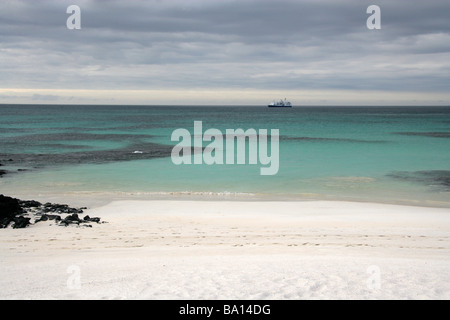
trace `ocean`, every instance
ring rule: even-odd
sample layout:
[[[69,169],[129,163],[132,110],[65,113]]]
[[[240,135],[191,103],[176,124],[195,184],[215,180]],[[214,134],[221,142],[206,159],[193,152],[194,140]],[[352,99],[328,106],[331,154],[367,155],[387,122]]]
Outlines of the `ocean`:
[[[311,107],[269,108],[263,106],[144,106],[64,105],[0,105],[0,193],[24,198],[83,197],[99,197],[110,200],[125,198],[151,199],[185,197],[208,199],[327,200],[366,201],[446,207],[450,207],[450,107]],[[279,130],[279,169],[276,175],[260,175],[261,164],[188,164],[174,165],[170,154],[178,141],[170,141],[174,130],[183,128],[194,134],[194,121],[202,121],[203,130],[214,128],[224,133],[229,129],[256,129]],[[203,148],[211,142],[204,141]]]

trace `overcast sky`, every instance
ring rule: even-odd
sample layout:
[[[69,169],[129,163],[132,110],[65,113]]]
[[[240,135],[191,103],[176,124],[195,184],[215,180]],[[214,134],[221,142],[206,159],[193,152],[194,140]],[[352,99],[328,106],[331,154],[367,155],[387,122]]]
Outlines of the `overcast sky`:
[[[296,105],[418,105],[450,105],[450,2],[446,0],[351,1],[321,0],[237,0],[97,1],[92,0],[16,1],[0,0],[0,103],[213,104],[266,104],[274,99],[287,97]],[[366,25],[367,7],[376,3],[381,9],[381,30],[369,30]],[[73,3],[81,8],[81,30],[68,30],[66,8]]]

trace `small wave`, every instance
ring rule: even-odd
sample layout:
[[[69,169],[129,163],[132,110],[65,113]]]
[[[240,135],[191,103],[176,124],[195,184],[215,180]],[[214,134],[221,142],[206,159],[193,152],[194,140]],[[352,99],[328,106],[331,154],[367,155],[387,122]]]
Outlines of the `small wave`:
[[[317,183],[328,188],[350,189],[363,188],[367,186],[376,181],[376,179],[371,177],[359,176],[336,176],[332,177],[327,177],[313,178],[308,181],[313,183]]]
[[[142,194],[149,195],[172,195],[176,196],[181,195],[181,196],[186,195],[191,196],[189,195],[200,196],[252,196],[256,195],[254,193],[232,192],[224,191],[220,192],[198,191],[169,191],[167,192],[147,192],[143,193],[139,192],[134,194],[144,195]]]
[[[96,195],[127,196],[136,196],[141,197],[150,196],[255,196],[255,193],[235,192],[221,191],[223,192],[198,191],[135,191],[137,192],[129,191],[71,191],[66,193],[72,194],[87,195]]]
[[[83,184],[84,183],[70,182],[53,182],[49,181],[42,184],[43,186],[48,187],[67,187],[82,186]]]
[[[330,178],[336,181],[351,182],[356,182],[367,183],[375,181],[375,179],[370,177],[356,176],[350,176],[346,177],[334,177]]]

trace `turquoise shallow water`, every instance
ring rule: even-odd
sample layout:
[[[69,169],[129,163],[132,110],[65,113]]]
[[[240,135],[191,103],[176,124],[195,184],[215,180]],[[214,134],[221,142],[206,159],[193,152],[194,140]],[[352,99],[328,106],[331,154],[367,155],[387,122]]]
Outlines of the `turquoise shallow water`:
[[[331,199],[410,203],[450,207],[450,107],[299,107],[280,109],[247,106],[239,107],[133,106],[42,106],[0,105],[0,168],[5,173],[0,179],[0,194],[111,194],[130,194],[148,197],[174,194],[217,195],[246,195],[263,198],[309,199]],[[194,121],[203,121],[203,129],[216,128],[225,133],[225,129],[279,129],[279,172],[272,176],[260,176],[260,165],[173,165],[170,153],[175,143],[169,139],[176,128],[187,128],[192,134]]]

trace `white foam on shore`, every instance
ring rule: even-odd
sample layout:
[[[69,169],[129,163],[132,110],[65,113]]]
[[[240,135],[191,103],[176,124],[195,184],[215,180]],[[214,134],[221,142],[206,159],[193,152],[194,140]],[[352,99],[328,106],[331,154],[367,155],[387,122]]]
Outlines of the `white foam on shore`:
[[[443,208],[428,208],[365,203],[323,201],[298,202],[282,201],[118,201],[104,206],[88,210],[86,214],[100,217],[109,223],[95,225],[91,228],[63,227],[41,223],[26,229],[17,230],[9,229],[0,230],[0,272],[4,275],[0,280],[0,299],[37,299],[41,298],[72,299],[88,298],[93,299],[254,299],[450,299],[450,210]],[[379,270],[379,284],[374,286],[372,269]],[[72,280],[79,275],[79,287],[70,286]]]

